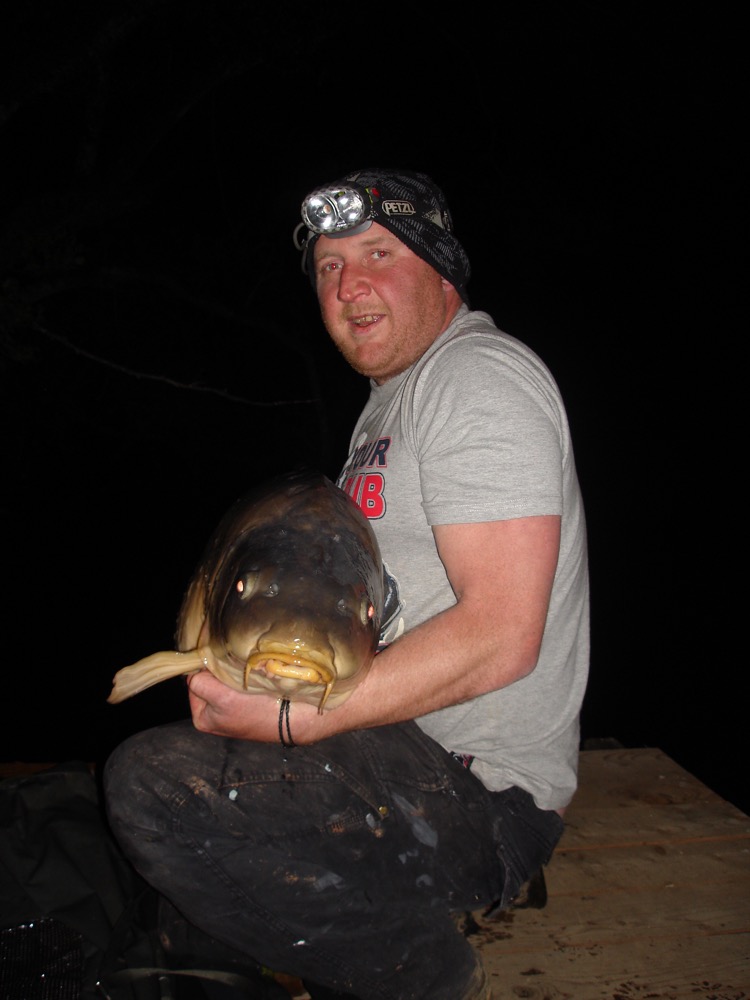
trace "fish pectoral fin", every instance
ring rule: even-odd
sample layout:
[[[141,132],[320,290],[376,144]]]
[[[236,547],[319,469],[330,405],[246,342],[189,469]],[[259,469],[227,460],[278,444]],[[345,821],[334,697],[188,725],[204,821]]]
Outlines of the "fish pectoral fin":
[[[111,704],[119,703],[160,682],[182,674],[189,674],[210,666],[206,658],[213,656],[208,648],[198,648],[187,652],[165,651],[154,653],[118,671],[113,678],[113,688],[107,700]]]

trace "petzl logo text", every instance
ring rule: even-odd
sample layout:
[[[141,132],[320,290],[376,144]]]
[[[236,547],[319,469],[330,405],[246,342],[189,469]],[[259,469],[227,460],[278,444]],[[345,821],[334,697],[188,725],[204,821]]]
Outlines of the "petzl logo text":
[[[408,201],[389,200],[382,203],[383,212],[388,216],[395,215],[415,215],[416,211],[413,204]]]

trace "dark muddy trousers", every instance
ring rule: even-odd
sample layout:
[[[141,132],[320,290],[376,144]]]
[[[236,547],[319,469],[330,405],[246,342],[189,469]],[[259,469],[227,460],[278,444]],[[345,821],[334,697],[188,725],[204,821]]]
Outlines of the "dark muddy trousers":
[[[491,794],[471,772],[412,723],[342,734],[308,747],[291,748],[200,734],[189,721],[148,730],[129,739],[113,753],[105,769],[105,797],[112,827],[123,848],[141,874],[191,922],[207,934],[269,968],[367,1000],[456,1000],[464,995],[477,963],[476,954],[450,914],[509,902],[523,883],[549,859],[564,827],[558,813],[541,811],[520,788]]]

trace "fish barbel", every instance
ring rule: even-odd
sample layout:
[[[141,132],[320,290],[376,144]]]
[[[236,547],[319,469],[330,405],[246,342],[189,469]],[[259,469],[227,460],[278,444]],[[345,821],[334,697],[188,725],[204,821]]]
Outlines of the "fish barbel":
[[[236,502],[219,523],[188,586],[177,620],[176,649],[155,653],[117,671],[108,703],[119,703],[164,680],[206,668],[229,687],[248,693],[263,693],[317,705],[320,712],[341,705],[370,667],[377,647],[384,603],[383,568],[378,544],[371,526],[354,501],[321,473],[304,471],[283,475],[255,489]]]

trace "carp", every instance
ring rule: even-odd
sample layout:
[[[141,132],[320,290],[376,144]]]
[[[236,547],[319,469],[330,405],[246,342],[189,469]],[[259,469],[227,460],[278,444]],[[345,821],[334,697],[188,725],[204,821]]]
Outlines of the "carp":
[[[159,651],[117,671],[108,703],[117,704],[168,678],[207,669],[229,687],[248,693],[263,693],[316,705],[321,713],[342,704],[369,669],[377,649],[384,604],[384,573],[379,547],[370,524],[352,498],[321,473],[304,470],[281,475],[249,492],[228,510],[212,535],[186,591],[177,620],[175,650]]]

